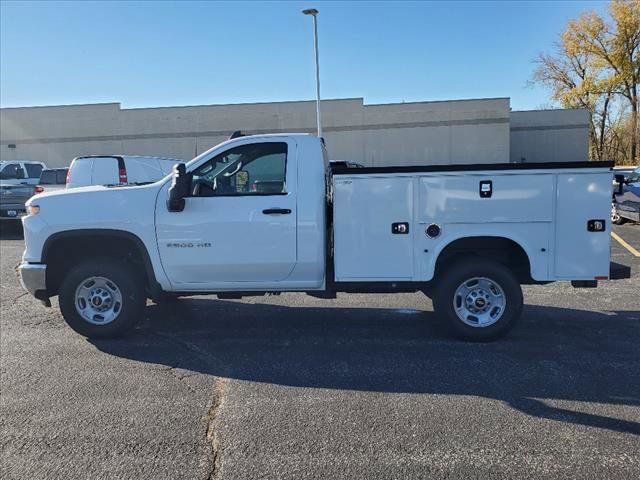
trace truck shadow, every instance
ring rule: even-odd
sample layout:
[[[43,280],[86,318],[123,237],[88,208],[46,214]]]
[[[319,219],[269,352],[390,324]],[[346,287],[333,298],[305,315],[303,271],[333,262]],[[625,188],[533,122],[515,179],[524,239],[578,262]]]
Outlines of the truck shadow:
[[[296,307],[194,299],[181,300],[169,305],[148,307],[148,316],[130,337],[114,341],[92,341],[101,351],[124,358],[229,378],[299,387],[355,390],[377,392],[470,395],[499,400],[524,413],[535,417],[640,435],[640,422],[625,420],[563,408],[564,400],[640,407],[640,311],[601,313],[553,307],[527,306],[521,322],[507,338],[488,344],[475,344],[452,340],[433,313],[375,308],[336,308]]]

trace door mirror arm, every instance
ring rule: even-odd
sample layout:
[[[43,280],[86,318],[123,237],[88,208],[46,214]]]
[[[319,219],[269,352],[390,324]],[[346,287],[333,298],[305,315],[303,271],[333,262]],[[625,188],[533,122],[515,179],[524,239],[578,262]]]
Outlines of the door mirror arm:
[[[185,204],[185,199],[189,194],[192,181],[192,174],[186,172],[186,166],[184,163],[180,163],[173,166],[172,182],[168,191],[167,208],[169,212],[180,212],[184,210]]]

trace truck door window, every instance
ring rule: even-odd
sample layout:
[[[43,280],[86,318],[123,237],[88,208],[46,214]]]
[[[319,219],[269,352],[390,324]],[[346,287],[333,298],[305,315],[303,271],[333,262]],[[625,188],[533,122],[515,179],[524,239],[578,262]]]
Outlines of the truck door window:
[[[287,144],[283,142],[267,142],[243,145],[229,150],[220,154],[194,170],[193,174],[192,191],[193,196],[265,195],[277,195],[286,193],[286,170]]]

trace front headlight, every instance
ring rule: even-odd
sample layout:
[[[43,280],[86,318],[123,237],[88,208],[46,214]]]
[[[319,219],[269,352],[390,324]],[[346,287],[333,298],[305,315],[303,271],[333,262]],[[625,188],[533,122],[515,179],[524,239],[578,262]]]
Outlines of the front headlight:
[[[40,212],[40,208],[38,205],[32,204],[27,204],[26,206],[26,210],[29,216],[30,215],[36,215]]]

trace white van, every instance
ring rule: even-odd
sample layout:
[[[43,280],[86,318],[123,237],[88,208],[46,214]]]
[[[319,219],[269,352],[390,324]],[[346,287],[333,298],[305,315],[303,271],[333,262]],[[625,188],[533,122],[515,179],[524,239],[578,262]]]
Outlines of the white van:
[[[145,156],[94,155],[77,157],[72,161],[67,175],[66,188],[72,188],[91,185],[111,185],[145,183],[154,182],[168,175],[175,164],[183,161],[177,159]]]

